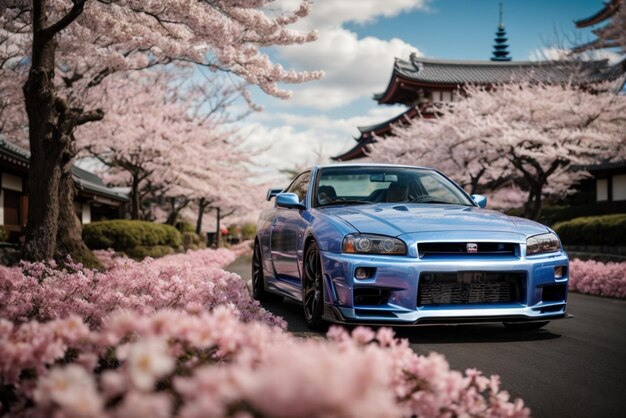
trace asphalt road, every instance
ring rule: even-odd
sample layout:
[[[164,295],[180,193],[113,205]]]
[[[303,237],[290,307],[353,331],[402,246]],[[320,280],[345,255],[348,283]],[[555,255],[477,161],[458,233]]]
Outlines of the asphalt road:
[[[444,354],[453,369],[477,368],[487,375],[496,374],[501,377],[502,387],[510,392],[513,397],[521,397],[530,408],[534,417],[626,417],[626,301],[570,293],[567,312],[574,315],[573,319],[554,321],[541,330],[531,331],[511,331],[500,325],[479,325],[408,328],[395,329],[398,336],[409,340],[414,351],[423,355],[434,351]],[[269,303],[264,305],[268,310],[283,317],[288,323],[288,330],[301,335],[313,334],[308,329],[302,317],[301,305],[286,300],[280,303]],[[250,258],[241,258],[226,269],[240,274],[247,282],[250,277]]]

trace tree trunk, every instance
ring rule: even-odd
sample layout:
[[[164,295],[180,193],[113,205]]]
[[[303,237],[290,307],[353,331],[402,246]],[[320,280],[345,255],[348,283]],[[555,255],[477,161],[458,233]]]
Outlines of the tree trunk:
[[[139,174],[133,174],[132,178],[131,191],[131,219],[136,220],[140,220],[140,207],[139,184]]]
[[[73,207],[73,185],[71,175],[71,162],[74,155],[72,148],[73,140],[72,134],[76,126],[94,120],[102,119],[103,115],[101,111],[90,112],[69,108],[65,100],[58,98],[54,84],[54,75],[56,46],[55,35],[69,25],[83,11],[84,1],[75,1],[70,11],[55,23],[47,27],[46,0],[32,0],[32,16],[33,36],[31,62],[28,78],[24,86],[25,105],[29,121],[29,139],[31,155],[29,174],[29,205],[24,252],[24,258],[33,261],[49,260],[55,256],[72,254],[73,249],[79,250],[78,259],[82,258],[84,252],[79,252],[83,247],[79,224],[78,229],[72,223],[76,218]],[[63,254],[57,253],[58,239],[62,240]],[[64,225],[59,229],[59,217]],[[65,184],[61,189],[63,175]]]
[[[198,215],[196,225],[196,234],[200,235],[202,230],[202,226],[203,218],[204,213],[209,204],[209,202],[207,202],[205,198],[201,198],[198,205],[199,205]]]
[[[29,174],[29,206],[24,253],[26,259],[34,261],[52,259],[56,248],[57,227],[59,206],[58,202],[61,173],[60,160],[64,147],[62,136],[56,127],[63,118],[62,109],[56,106],[57,99],[53,81],[54,73],[54,62],[56,46],[54,39],[43,31],[47,21],[45,15],[45,1],[34,1],[33,6],[33,35],[32,62],[28,77],[23,89],[29,122],[29,137],[31,156]]]
[[[524,207],[524,217],[528,219],[537,220],[541,212],[542,206],[542,185],[535,185],[530,188],[528,199]]]
[[[75,261],[80,263],[89,268],[103,268],[100,262],[88,248],[82,240],[82,225],[78,217],[74,207],[74,200],[76,191],[76,187],[71,173],[72,161],[71,159],[64,164],[61,176],[59,191],[59,212],[57,238],[56,257],[61,263],[69,256]]]
[[[189,204],[190,200],[185,198],[183,199],[181,204],[178,207],[176,204],[177,199],[172,197],[170,200],[171,207],[171,211],[166,220],[166,224],[174,226],[178,218],[179,213],[183,209]]]

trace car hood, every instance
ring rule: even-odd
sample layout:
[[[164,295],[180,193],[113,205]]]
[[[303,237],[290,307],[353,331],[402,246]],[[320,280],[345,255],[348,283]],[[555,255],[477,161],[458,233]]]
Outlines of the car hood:
[[[333,207],[327,207],[322,209],[326,214],[337,217],[348,223],[359,232],[392,236],[397,236],[410,233],[460,231],[500,232],[522,234],[527,236],[544,233],[548,231],[546,227],[533,221],[509,216],[496,211],[460,205],[426,204],[401,204],[379,203],[380,204]]]

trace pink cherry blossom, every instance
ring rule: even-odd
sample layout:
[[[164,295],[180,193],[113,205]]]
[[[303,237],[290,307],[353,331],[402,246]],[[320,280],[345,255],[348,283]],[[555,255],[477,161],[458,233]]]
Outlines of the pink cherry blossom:
[[[604,263],[592,260],[584,261],[575,259],[570,262],[569,290],[582,293],[626,299],[626,262],[619,263],[615,262]]]
[[[594,86],[593,92],[570,85],[549,85],[538,83],[513,83],[490,88],[471,86],[464,87],[464,97],[457,102],[434,106],[430,109],[438,113],[435,119],[415,118],[406,126],[397,126],[392,136],[381,138],[374,144],[369,158],[375,161],[428,166],[441,170],[471,193],[494,193],[498,208],[525,205],[525,216],[535,218],[539,214],[542,199],[548,196],[561,197],[571,192],[571,186],[590,174],[578,168],[606,160],[618,160],[626,156],[626,123],[622,116],[626,110],[626,96],[613,94],[612,86],[604,85]],[[497,192],[504,187],[504,193]]]

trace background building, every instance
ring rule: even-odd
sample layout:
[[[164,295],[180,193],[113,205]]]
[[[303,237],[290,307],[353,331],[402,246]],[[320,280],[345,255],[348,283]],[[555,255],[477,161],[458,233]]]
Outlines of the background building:
[[[23,234],[28,215],[28,175],[30,155],[28,151],[8,142],[0,137],[0,224],[9,234],[9,241],[17,241]],[[99,220],[120,218],[123,214],[124,205],[129,199],[127,194],[107,187],[98,176],[74,165],[72,172],[76,186],[75,205],[77,214],[83,224]]]

